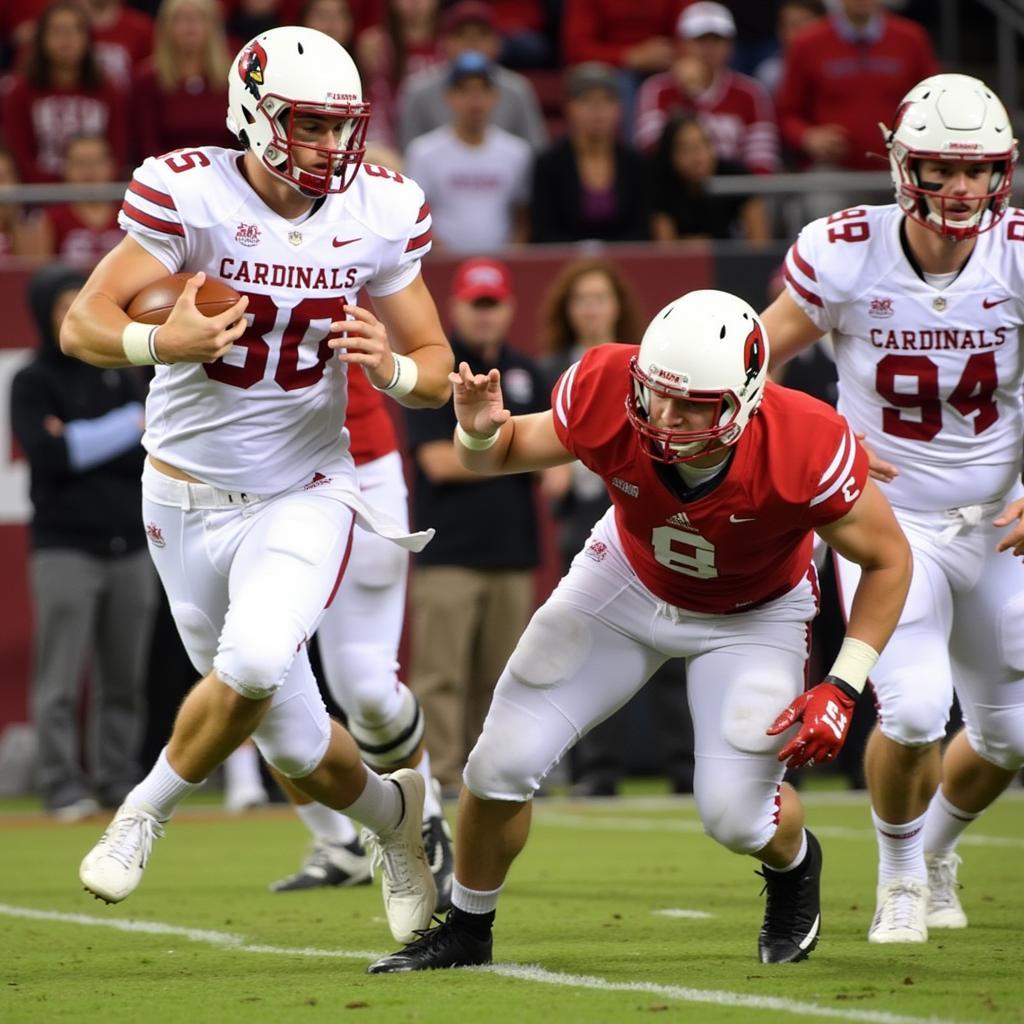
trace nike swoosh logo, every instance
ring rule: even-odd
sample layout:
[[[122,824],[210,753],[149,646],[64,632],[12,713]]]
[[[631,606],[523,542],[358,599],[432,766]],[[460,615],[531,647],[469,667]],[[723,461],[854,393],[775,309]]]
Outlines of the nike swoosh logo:
[[[1012,297],[1005,297],[1003,298],[994,300],[984,299],[982,303],[984,309],[988,309],[1005,302],[1010,301]]]
[[[747,522],[754,521],[756,517],[738,517],[734,515],[730,515],[729,519],[730,523],[742,523]]]
[[[361,237],[354,238],[345,240],[341,240],[334,238],[332,243],[334,247],[341,247],[352,243],[361,240]]]

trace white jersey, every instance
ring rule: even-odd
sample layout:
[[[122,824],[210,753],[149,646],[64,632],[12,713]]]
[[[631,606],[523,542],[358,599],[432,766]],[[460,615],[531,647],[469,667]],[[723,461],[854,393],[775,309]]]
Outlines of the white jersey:
[[[271,212],[242,175],[240,151],[203,147],[147,159],[134,173],[118,219],[122,227],[172,273],[204,271],[248,296],[250,328],[225,357],[208,364],[184,363],[157,367],[147,402],[144,447],[164,461],[217,488],[274,495],[308,477],[347,446],[348,434],[343,431],[347,391],[346,368],[327,345],[330,321],[343,319],[342,303],[353,304],[364,285],[371,296],[385,296],[406,287],[419,274],[420,260],[430,249],[431,216],[422,191],[414,181],[387,169],[364,164],[346,193],[326,196],[306,218],[293,222]]]
[[[807,225],[787,254],[784,274],[790,295],[821,331],[832,331],[839,377],[839,410],[881,458],[899,467],[900,475],[886,487],[886,495],[897,508],[936,511],[1001,500],[1020,479],[1023,428],[1021,331],[1024,320],[1024,210],[1013,209],[991,230],[980,235],[965,268],[943,289],[920,278],[904,249],[901,227],[904,215],[896,205],[845,210]]]

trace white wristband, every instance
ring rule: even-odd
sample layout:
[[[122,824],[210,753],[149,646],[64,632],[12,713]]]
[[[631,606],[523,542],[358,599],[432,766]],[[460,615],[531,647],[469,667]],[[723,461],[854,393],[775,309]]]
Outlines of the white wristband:
[[[375,390],[385,393],[396,399],[403,397],[413,391],[418,381],[418,365],[412,358],[392,352],[394,363],[393,375],[388,385],[381,387],[371,383]]]
[[[859,693],[863,691],[869,674],[879,659],[879,653],[863,641],[850,637],[846,637],[836,658],[828,674],[843,680]]]
[[[131,321],[125,327],[122,333],[122,345],[125,356],[133,365],[152,365],[163,364],[156,353],[155,344],[155,336],[158,326]]]
[[[473,437],[462,428],[461,424],[457,424],[455,430],[455,434],[460,444],[469,450],[480,451],[490,449],[497,441],[501,432],[500,428],[491,435],[484,438]]]

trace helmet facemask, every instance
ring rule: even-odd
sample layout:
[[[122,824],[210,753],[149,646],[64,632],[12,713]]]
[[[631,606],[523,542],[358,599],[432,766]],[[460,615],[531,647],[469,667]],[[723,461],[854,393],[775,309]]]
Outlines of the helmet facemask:
[[[666,381],[664,372],[657,374],[648,373],[640,366],[637,357],[632,357],[629,367],[633,385],[627,399],[627,417],[640,436],[643,449],[654,460],[668,464],[687,463],[714,453],[735,443],[743,428],[736,422],[742,406],[739,398],[731,391],[689,391],[685,378],[674,385]],[[711,427],[693,430],[657,426],[650,421],[650,395],[668,399],[684,399],[689,402],[712,406]]]
[[[272,137],[260,158],[269,171],[306,195],[319,196],[344,192],[351,185],[364,157],[369,114],[369,103],[353,103],[328,106],[286,100],[278,95],[266,94],[257,106],[257,116],[264,116],[270,124]],[[329,147],[295,139],[295,122],[304,117],[326,118],[335,121],[344,120],[339,146]],[[298,151],[318,154],[324,161],[323,170],[302,167],[296,157]]]
[[[1017,149],[1005,108],[982,81],[958,74],[942,74],[923,80],[910,91],[898,107],[892,131],[880,124],[886,142],[896,200],[909,218],[953,242],[968,239],[993,228],[1005,214],[1009,201]],[[961,167],[992,164],[987,186],[981,195],[956,196],[941,191],[945,185],[921,181],[920,168],[923,161],[936,161]]]

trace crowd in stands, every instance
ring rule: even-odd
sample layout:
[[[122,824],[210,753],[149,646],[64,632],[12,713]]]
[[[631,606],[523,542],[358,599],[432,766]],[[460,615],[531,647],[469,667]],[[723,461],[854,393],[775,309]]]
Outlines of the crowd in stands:
[[[650,0],[634,5],[613,0],[116,0],[7,0],[0,13],[0,183],[124,181],[140,160],[188,145],[237,145],[223,123],[232,54],[251,36],[279,24],[303,24],[330,34],[354,55],[373,111],[369,136],[375,161],[407,172],[422,185],[433,208],[435,246],[468,255],[494,253],[510,243],[735,238],[757,244],[779,233],[775,210],[758,198],[756,175],[789,169],[883,169],[878,122],[889,122],[901,97],[913,83],[939,70],[926,28],[877,0]],[[92,261],[117,238],[113,206],[90,201],[40,213],[0,204],[0,254],[55,255],[77,261]],[[706,181],[716,175],[750,175],[750,193],[724,196],[709,193]]]

